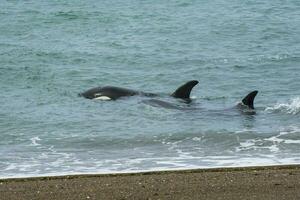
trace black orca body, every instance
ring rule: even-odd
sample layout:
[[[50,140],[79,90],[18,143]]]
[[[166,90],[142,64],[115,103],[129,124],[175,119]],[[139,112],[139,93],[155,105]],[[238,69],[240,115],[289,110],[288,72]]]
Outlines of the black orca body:
[[[120,98],[121,97],[140,95],[144,96],[148,96],[152,97],[158,95],[151,93],[147,93],[139,91],[124,88],[111,86],[107,86],[103,87],[96,87],[88,90],[80,94],[79,95],[89,99],[110,100],[115,100]],[[188,99],[189,99],[191,90],[192,90],[194,86],[198,84],[198,81],[194,80],[192,80],[179,87],[171,96],[175,98]]]

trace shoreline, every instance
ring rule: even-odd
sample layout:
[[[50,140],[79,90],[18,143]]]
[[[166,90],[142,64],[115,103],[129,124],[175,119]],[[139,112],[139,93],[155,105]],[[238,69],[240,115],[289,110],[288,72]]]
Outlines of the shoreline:
[[[95,174],[87,174],[56,176],[51,176],[24,178],[18,178],[0,179],[0,190],[2,198],[7,199],[107,199],[197,199],[201,198],[216,199],[300,199],[300,192],[298,189],[300,186],[300,165],[277,165],[275,166],[237,167],[182,170],[153,171],[149,172],[129,173]]]
[[[70,178],[83,177],[112,176],[122,175],[129,176],[127,175],[148,174],[171,173],[176,172],[180,173],[181,172],[185,173],[189,172],[212,171],[218,172],[216,171],[224,171],[228,170],[232,171],[239,170],[237,171],[252,169],[261,170],[265,168],[291,168],[298,167],[298,165],[300,169],[300,163],[298,164],[287,164],[271,165],[273,164],[267,165],[261,165],[239,166],[224,166],[220,167],[188,168],[181,168],[167,169],[161,168],[163,169],[152,170],[123,171],[112,172],[108,171],[102,172],[76,172],[68,174],[69,173],[55,174],[36,175],[9,177],[0,177],[0,182],[12,180],[31,179],[48,179],[55,178],[53,179],[60,178]]]
[[[9,177],[0,178],[0,182],[13,181],[22,181],[33,180],[56,179],[69,179],[85,177],[92,177],[123,176],[146,175],[156,174],[181,173],[192,173],[215,172],[238,171],[258,170],[275,169],[283,169],[300,168],[300,163],[298,164],[291,164],[273,165],[269,165],[247,166],[233,166],[217,167],[205,168],[177,169],[168,169],[156,170],[136,171],[114,172],[110,172],[82,173],[80,172],[72,174],[51,174],[32,176]]]

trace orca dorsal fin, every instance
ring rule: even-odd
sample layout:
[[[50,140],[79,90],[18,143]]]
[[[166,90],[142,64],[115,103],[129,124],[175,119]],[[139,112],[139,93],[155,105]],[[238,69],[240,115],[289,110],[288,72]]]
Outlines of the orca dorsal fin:
[[[176,98],[189,99],[190,97],[191,90],[192,90],[194,86],[198,84],[198,81],[197,80],[194,80],[190,81],[186,83],[178,88],[176,90],[171,96],[175,97]]]
[[[255,90],[255,91],[250,92],[242,101],[242,103],[252,109],[254,109],[254,100],[258,92],[258,91]]]

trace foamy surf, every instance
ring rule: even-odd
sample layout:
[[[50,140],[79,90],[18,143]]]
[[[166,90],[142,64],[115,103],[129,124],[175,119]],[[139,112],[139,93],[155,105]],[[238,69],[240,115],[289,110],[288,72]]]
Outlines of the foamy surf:
[[[268,107],[264,110],[266,111],[271,112],[283,112],[283,113],[296,115],[297,114],[300,112],[300,97],[297,97],[290,100],[286,103],[278,103],[273,106]]]

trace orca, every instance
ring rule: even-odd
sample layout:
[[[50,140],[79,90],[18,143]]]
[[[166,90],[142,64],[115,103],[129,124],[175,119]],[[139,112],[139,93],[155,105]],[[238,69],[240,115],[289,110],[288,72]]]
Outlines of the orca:
[[[224,110],[230,110],[234,108],[236,109],[236,108],[240,111],[246,114],[255,114],[254,101],[255,98],[258,92],[258,91],[255,90],[246,95],[242,100],[242,101],[232,108]],[[162,107],[167,109],[186,110],[197,110],[197,108],[188,107],[184,107],[165,101],[157,99],[152,99],[148,100],[145,100],[141,102],[154,107]]]
[[[107,100],[116,100],[122,97],[126,97],[138,95],[151,97],[158,96],[157,94],[138,91],[120,87],[110,86],[106,86],[104,87],[98,87],[92,88],[84,92],[79,94],[79,96],[82,96],[88,99]],[[190,99],[190,93],[194,86],[198,84],[198,80],[191,80],[193,81],[189,81],[181,86],[175,90],[175,92],[171,94],[172,97],[177,98],[183,99],[189,101]]]

